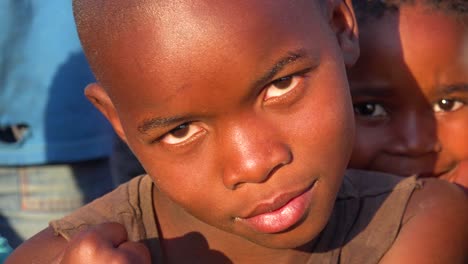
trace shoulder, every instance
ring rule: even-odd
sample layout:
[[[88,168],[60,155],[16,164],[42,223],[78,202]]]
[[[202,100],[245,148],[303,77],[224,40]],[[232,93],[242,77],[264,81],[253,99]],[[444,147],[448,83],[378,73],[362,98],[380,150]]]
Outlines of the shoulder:
[[[403,177],[380,172],[360,170],[348,169],[345,174],[342,187],[339,193],[339,197],[347,198],[352,197],[359,198],[374,197],[383,195],[385,196],[396,193],[403,192],[412,192],[415,188],[419,188],[421,183],[416,177]]]
[[[454,211],[459,212],[460,216],[463,216],[467,217],[468,201],[468,197],[459,186],[442,180],[432,178],[422,179],[423,186],[416,191],[414,193],[408,205],[405,215],[405,219],[408,221],[417,216],[429,214],[434,215],[437,211],[441,210]]]
[[[122,224],[130,231],[135,229],[139,230],[139,224],[141,219],[142,211],[140,207],[141,195],[152,195],[149,193],[145,194],[144,190],[149,188],[151,180],[148,176],[139,176],[120,186],[111,192],[82,207],[61,219],[49,222],[54,231],[68,240],[77,233],[92,226],[108,222],[116,222]],[[146,186],[148,188],[142,188]]]
[[[13,252],[6,261],[5,264],[29,263],[46,264],[53,264],[56,257],[65,249],[67,245],[67,241],[62,237],[54,233],[53,229],[50,226],[28,240],[17,248]]]
[[[335,223],[339,223],[341,231],[345,236],[343,247],[341,251],[341,259],[355,263],[377,263],[393,245],[398,236],[400,230],[407,206],[415,190],[421,188],[421,181],[414,177],[410,177],[406,178],[388,174],[370,171],[352,170],[347,170],[335,207],[331,220]]]
[[[403,219],[401,230],[394,244],[383,259],[384,263],[466,263],[468,256],[468,211],[468,198],[460,187],[442,180],[434,179],[424,179],[422,188],[415,190],[408,203]]]

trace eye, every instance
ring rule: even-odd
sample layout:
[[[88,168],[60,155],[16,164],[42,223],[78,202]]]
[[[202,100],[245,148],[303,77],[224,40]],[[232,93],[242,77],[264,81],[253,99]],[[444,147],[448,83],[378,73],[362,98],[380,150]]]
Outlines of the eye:
[[[385,109],[381,104],[375,103],[361,103],[357,104],[354,104],[354,110],[355,114],[360,116],[367,117],[377,118],[378,117],[384,117],[388,115],[387,111]]]
[[[437,102],[433,104],[433,108],[434,112],[438,113],[441,112],[450,112],[455,111],[462,107],[466,104],[465,103],[455,99],[442,99]]]
[[[302,80],[303,76],[291,75],[289,76],[283,77],[278,79],[274,81],[266,87],[266,91],[264,99],[266,101],[273,98],[282,96],[283,95],[289,92],[297,87],[298,85]]]
[[[161,138],[161,142],[166,143],[164,144],[175,145],[180,144],[188,141],[197,134],[205,130],[202,127],[195,125],[191,123],[185,123],[173,129]]]

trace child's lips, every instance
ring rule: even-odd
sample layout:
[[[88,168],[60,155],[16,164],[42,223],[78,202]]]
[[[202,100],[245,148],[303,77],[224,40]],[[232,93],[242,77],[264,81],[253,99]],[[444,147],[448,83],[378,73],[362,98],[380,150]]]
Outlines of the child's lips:
[[[424,168],[420,167],[408,168],[403,169],[395,168],[394,169],[389,171],[391,173],[402,176],[407,177],[414,175],[419,175],[417,176],[423,178],[430,177],[437,177],[437,178],[441,176],[449,173],[453,170],[454,166],[446,166],[442,169],[443,168],[439,168],[429,167],[425,166]]]
[[[451,182],[457,182],[458,179],[463,178],[468,178],[468,160],[464,160],[459,162],[452,166],[447,170],[435,176],[446,180],[447,180]]]
[[[434,168],[434,169],[430,171],[422,172],[418,173],[418,177],[425,178],[431,177],[438,178],[446,178],[453,174],[456,170],[458,166],[456,165],[458,164],[453,164],[449,165],[443,167],[445,168]]]
[[[269,199],[273,202],[263,202],[256,206],[254,210],[244,218],[238,218],[238,220],[246,224],[251,228],[260,233],[278,233],[286,230],[301,220],[309,206],[315,181],[305,189],[295,192],[282,194],[273,199]]]

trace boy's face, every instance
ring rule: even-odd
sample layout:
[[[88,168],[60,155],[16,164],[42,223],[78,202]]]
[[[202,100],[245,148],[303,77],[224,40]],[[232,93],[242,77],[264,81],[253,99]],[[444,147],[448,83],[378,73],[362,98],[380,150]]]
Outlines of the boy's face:
[[[360,26],[362,54],[355,67],[349,71],[350,83],[356,117],[356,142],[350,164],[352,168],[369,169],[405,175],[420,173],[429,176],[439,176],[448,180],[461,182],[462,173],[460,169],[468,160],[468,22],[466,16],[457,20],[446,13],[419,5],[403,5],[398,13],[387,12],[385,16]],[[468,177],[468,171],[464,170],[464,177]]]
[[[94,86],[88,88],[87,94],[109,118],[118,132],[124,131],[124,137],[157,185],[157,197],[169,197],[173,210],[168,214],[160,213],[175,225],[201,227],[200,222],[183,223],[191,218],[175,213],[181,208],[205,223],[222,230],[214,231],[227,239],[226,231],[267,247],[286,248],[297,247],[314,238],[326,224],[352,148],[354,122],[343,62],[343,52],[336,40],[339,34],[353,34],[337,19],[353,15],[340,8],[330,23],[337,22],[340,33],[333,32],[327,20],[315,1],[208,1],[190,5],[166,3],[163,14],[152,14],[150,10],[164,8],[153,4],[146,5],[144,14],[127,9],[126,24],[114,35],[115,39],[98,48],[108,67],[100,77],[108,91],[112,104],[102,88]],[[358,49],[349,49],[344,54],[346,58],[357,57]]]

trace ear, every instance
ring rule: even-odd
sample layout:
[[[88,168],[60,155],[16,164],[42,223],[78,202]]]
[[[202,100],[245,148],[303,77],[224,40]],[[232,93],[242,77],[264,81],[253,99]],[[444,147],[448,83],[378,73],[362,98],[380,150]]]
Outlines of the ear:
[[[345,64],[347,67],[351,67],[357,60],[359,56],[360,51],[359,44],[358,31],[358,27],[354,11],[352,7],[352,0],[328,0],[329,7],[328,12],[327,11],[330,24],[336,35],[340,48],[341,48]]]
[[[125,134],[123,131],[121,123],[116,110],[113,103],[105,89],[100,85],[96,83],[93,83],[88,85],[85,89],[85,95],[88,99],[107,119],[110,122],[118,136],[125,142],[127,142]]]

